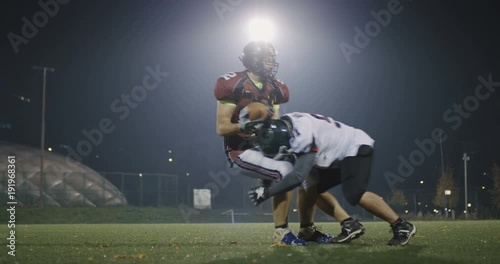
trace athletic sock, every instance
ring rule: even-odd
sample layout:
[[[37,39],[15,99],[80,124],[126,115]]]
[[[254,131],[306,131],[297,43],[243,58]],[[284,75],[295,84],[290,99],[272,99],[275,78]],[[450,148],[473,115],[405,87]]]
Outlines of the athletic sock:
[[[351,217],[348,218],[344,220],[340,223],[342,226],[345,222],[349,221],[351,221],[355,220]]]
[[[394,222],[389,225],[393,226],[396,226],[404,221],[401,217],[397,217],[399,218]]]
[[[307,224],[300,224],[300,228],[302,229],[303,228],[308,228],[314,225],[314,223],[311,223]]]

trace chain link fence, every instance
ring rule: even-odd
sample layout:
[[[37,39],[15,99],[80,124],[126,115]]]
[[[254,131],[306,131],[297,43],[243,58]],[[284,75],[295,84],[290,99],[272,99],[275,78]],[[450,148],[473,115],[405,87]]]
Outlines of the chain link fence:
[[[140,206],[140,207],[147,206],[161,207],[166,206],[177,206],[178,202],[178,188],[179,190],[178,176],[173,174],[145,173],[108,172],[100,172],[100,174],[117,187],[126,198],[129,205]]]

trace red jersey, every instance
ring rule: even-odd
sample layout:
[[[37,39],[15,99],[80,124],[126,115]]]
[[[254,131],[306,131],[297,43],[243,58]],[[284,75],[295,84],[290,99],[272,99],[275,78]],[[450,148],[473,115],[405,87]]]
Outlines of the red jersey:
[[[227,73],[218,78],[215,86],[214,93],[217,100],[226,103],[231,103],[237,106],[231,118],[231,123],[238,123],[240,110],[252,102],[262,102],[269,105],[278,105],[288,102],[289,98],[289,90],[285,83],[277,79],[263,81],[262,89],[258,88],[249,78],[246,71],[234,72]],[[245,133],[238,133],[238,134],[224,137],[224,144],[226,153],[232,162],[241,152],[254,146],[247,141],[250,135]]]

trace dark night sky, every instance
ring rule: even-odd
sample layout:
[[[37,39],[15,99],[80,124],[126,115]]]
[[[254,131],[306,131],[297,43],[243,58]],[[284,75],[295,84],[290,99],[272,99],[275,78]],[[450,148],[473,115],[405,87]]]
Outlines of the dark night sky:
[[[500,82],[499,50],[500,8],[491,1],[401,1],[402,11],[391,19],[360,53],[351,55],[352,61],[348,64],[339,45],[344,42],[354,46],[355,26],[364,29],[366,24],[374,19],[370,11],[386,10],[388,1],[231,1],[237,4],[220,16],[212,2],[229,3],[225,0],[209,1],[73,1],[59,7],[58,12],[25,44],[20,44],[17,55],[7,37],[10,32],[21,36],[24,16],[32,21],[35,13],[43,9],[34,1],[10,1],[2,3],[0,85],[1,104],[0,121],[13,124],[12,130],[3,129],[0,135],[4,139],[38,147],[40,143],[41,73],[32,71],[31,65],[53,66],[57,71],[48,74],[46,145],[65,155],[64,144],[76,150],[78,142],[86,139],[81,130],[97,129],[102,118],[109,118],[116,127],[83,159],[84,163],[99,171],[159,172],[184,174],[189,171],[192,186],[202,186],[211,180],[208,175],[225,169],[225,159],[222,149],[222,140],[215,132],[215,115],[216,103],[213,93],[215,79],[224,73],[244,69],[238,59],[244,45],[250,41],[247,30],[248,22],[257,15],[270,18],[277,29],[273,41],[278,50],[279,76],[290,87],[291,99],[281,110],[312,112],[328,115],[366,131],[376,140],[377,154],[371,186],[375,191],[386,193],[389,188],[382,174],[387,171],[397,173],[399,154],[406,158],[417,148],[414,141],[430,138],[433,129],[442,127],[449,139],[443,144],[445,163],[454,167],[458,181],[463,178],[462,152],[474,153],[469,163],[470,185],[491,184],[491,180],[481,172],[489,172],[494,161],[500,162],[500,95],[496,91],[487,99],[479,101],[479,106],[466,119],[453,112],[449,117],[463,121],[456,130],[451,127],[457,123],[443,118],[445,112],[474,94],[480,76],[492,75],[493,81]],[[112,102],[131,92],[147,74],[146,67],[157,67],[170,74],[158,88],[147,92],[147,97],[122,120],[118,117],[123,113],[111,110]],[[433,186],[440,163],[438,148],[400,185],[404,188],[414,188],[421,178]],[[30,97],[31,103],[19,100],[19,96]],[[174,157],[174,164],[166,162],[169,157]]]

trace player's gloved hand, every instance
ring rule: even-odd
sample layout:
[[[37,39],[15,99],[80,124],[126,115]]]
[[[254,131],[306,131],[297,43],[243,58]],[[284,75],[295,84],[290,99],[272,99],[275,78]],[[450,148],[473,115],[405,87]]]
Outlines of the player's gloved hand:
[[[257,188],[253,188],[248,191],[248,195],[254,206],[257,206],[269,198],[267,197],[266,196],[266,191],[267,191],[265,187],[255,187]]]
[[[269,118],[272,118],[274,114],[275,110],[273,106],[268,104],[267,102],[262,102],[266,105],[268,113]]]
[[[250,120],[249,118],[249,114],[248,107],[244,107],[240,112],[239,119],[239,125],[240,131],[250,133],[255,131],[263,126],[264,122],[264,118],[262,118],[254,120]]]
[[[239,125],[240,131],[248,133],[250,133],[254,132],[262,127],[264,123],[264,120],[259,120],[251,121],[247,119],[245,120],[240,119]]]

